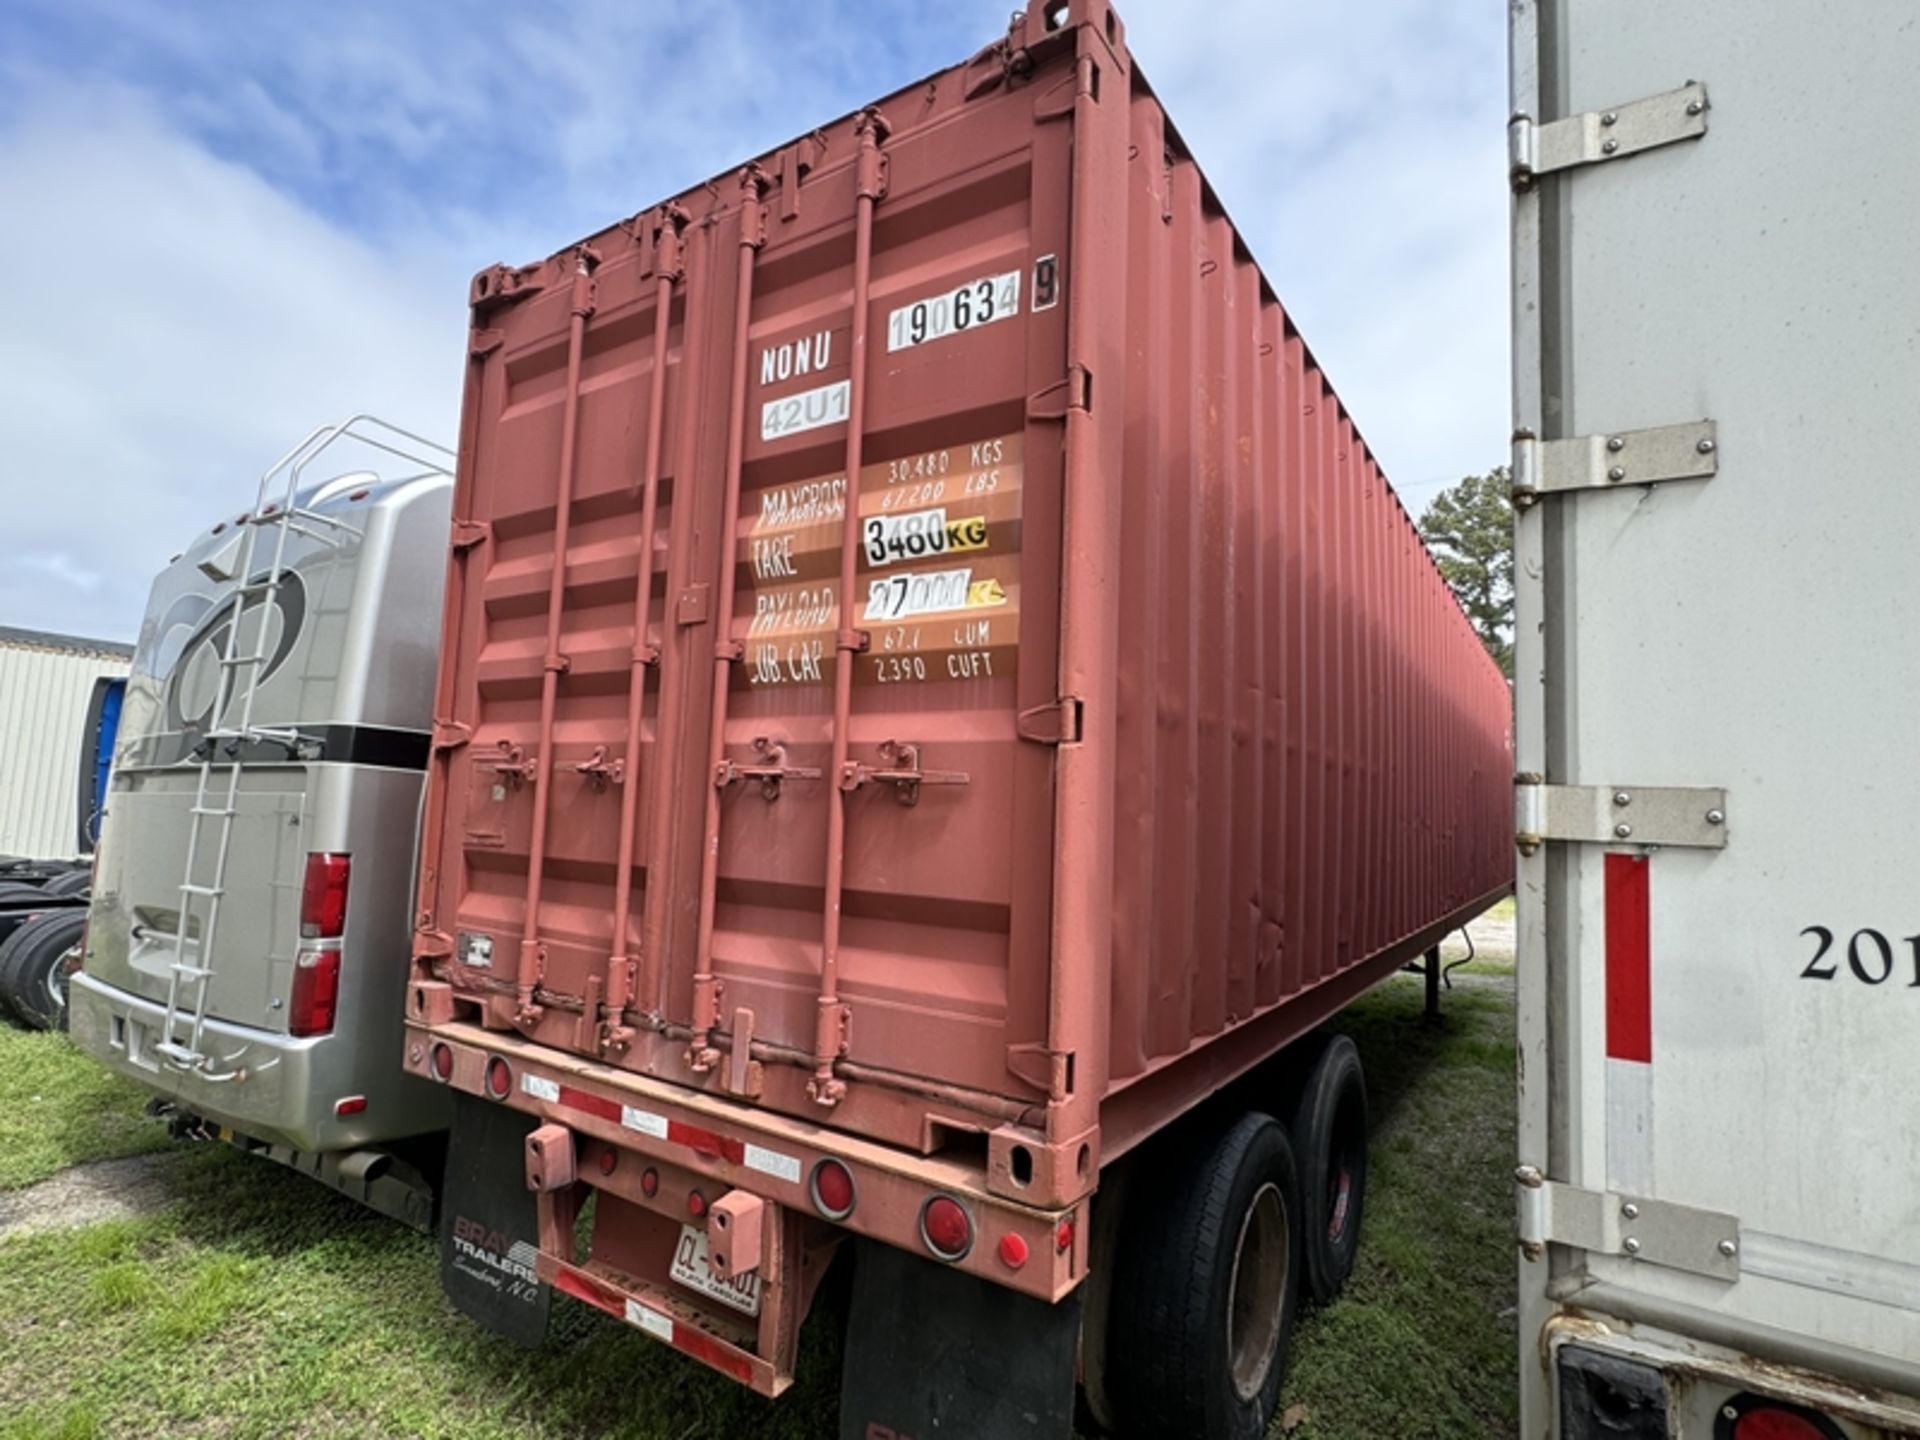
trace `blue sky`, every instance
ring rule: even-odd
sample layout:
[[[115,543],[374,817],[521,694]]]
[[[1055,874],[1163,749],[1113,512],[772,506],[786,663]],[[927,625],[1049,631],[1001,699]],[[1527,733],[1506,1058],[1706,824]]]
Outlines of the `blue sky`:
[[[441,437],[455,431],[467,277],[493,261],[526,262],[973,51],[1004,30],[1009,0],[652,3],[155,5],[124,0],[0,0],[0,266],[13,292],[0,314],[0,429],[7,544],[0,547],[0,623],[131,639],[154,571],[212,516],[246,507],[258,470],[314,424],[362,408]],[[1445,481],[1498,462],[1507,446],[1503,8],[1413,0],[1333,7],[1282,0],[1139,0],[1119,6],[1136,56],[1415,512]]]

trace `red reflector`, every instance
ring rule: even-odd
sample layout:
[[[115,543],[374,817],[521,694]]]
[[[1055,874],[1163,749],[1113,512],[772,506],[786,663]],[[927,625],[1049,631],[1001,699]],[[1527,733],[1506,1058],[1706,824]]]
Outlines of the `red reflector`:
[[[296,954],[289,1005],[288,1032],[296,1038],[331,1033],[335,1023],[340,961],[339,949],[302,949]]]
[[[643,1172],[640,1182],[640,1186],[644,1195],[650,1198],[656,1195],[659,1188],[659,1176],[656,1169],[649,1167]]]
[[[512,1074],[509,1064],[503,1058],[496,1056],[489,1060],[486,1073],[487,1092],[495,1099],[504,1099],[512,1090]]]
[[[956,1260],[965,1257],[973,1242],[972,1221],[964,1207],[950,1196],[938,1195],[927,1202],[921,1213],[921,1227],[923,1239],[931,1251],[941,1259]]]
[[[816,1164],[811,1183],[812,1198],[817,1209],[828,1218],[842,1221],[853,1212],[857,1198],[853,1178],[846,1166],[837,1160],[826,1159]]]
[[[317,852],[308,855],[305,869],[300,914],[300,934],[303,939],[339,938],[344,932],[350,865],[349,855]]]
[[[453,1071],[453,1057],[449,1046],[443,1043],[434,1045],[432,1052],[432,1065],[435,1074],[440,1081],[449,1081]]]
[[[350,1096],[338,1100],[335,1105],[334,1112],[337,1117],[343,1117],[364,1112],[367,1108],[367,1101],[365,1096]]]
[[[1835,1433],[1794,1410],[1763,1404],[1745,1412],[1732,1428],[1733,1440],[1830,1440]]]
[[[1055,1236],[1056,1248],[1063,1253],[1072,1248],[1075,1233],[1073,1219],[1069,1217],[1061,1220],[1057,1227]]]
[[[1024,1265],[1029,1257],[1029,1248],[1026,1241],[1018,1234],[1008,1233],[1001,1238],[998,1247],[998,1253],[1002,1262],[1011,1269],[1019,1269]]]
[[[618,1153],[610,1147],[602,1150],[598,1158],[598,1168],[603,1175],[611,1175],[618,1164]]]
[[[687,1204],[688,1213],[697,1218],[704,1215],[707,1210],[707,1203],[703,1195],[697,1189],[689,1193]]]

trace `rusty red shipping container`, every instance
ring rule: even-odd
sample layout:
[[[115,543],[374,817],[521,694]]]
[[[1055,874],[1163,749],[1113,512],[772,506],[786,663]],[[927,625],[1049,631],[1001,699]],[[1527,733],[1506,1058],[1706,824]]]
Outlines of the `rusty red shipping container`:
[[[930,1193],[961,1196],[980,1238],[955,1265],[1051,1302],[1079,1287],[1091,1260],[1083,1209],[1106,1165],[1418,955],[1511,884],[1509,695],[1361,436],[1144,80],[1103,0],[1032,6],[998,46],[530,266],[477,276],[410,1005],[408,1067],[511,1102],[574,1146],[541,1180],[541,1275],[662,1335],[768,1393],[784,1386],[805,1293],[792,1257],[820,1243],[819,1164],[845,1165],[861,1198],[842,1228],[925,1254]],[[770,1302],[757,1318],[666,1284],[648,1248],[730,1187],[756,1204]],[[576,1267],[563,1237],[574,1173],[601,1191],[593,1262]],[[671,1167],[650,1192],[621,1158],[635,1148]]]

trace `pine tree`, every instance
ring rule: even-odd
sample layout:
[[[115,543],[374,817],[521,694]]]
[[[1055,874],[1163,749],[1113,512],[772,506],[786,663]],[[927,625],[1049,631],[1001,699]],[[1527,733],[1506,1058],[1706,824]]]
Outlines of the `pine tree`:
[[[1510,471],[1504,465],[1485,475],[1470,475],[1432,499],[1420,522],[1420,531],[1435,555],[1438,566],[1492,656],[1510,679],[1513,672],[1513,527]]]

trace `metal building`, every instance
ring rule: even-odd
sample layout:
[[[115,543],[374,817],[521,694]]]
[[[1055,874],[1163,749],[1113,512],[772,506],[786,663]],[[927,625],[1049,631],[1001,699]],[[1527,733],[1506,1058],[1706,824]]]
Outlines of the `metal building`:
[[[96,678],[127,675],[133,647],[113,642],[0,626],[0,854],[42,858],[69,858],[76,852],[76,789],[83,733]]]

